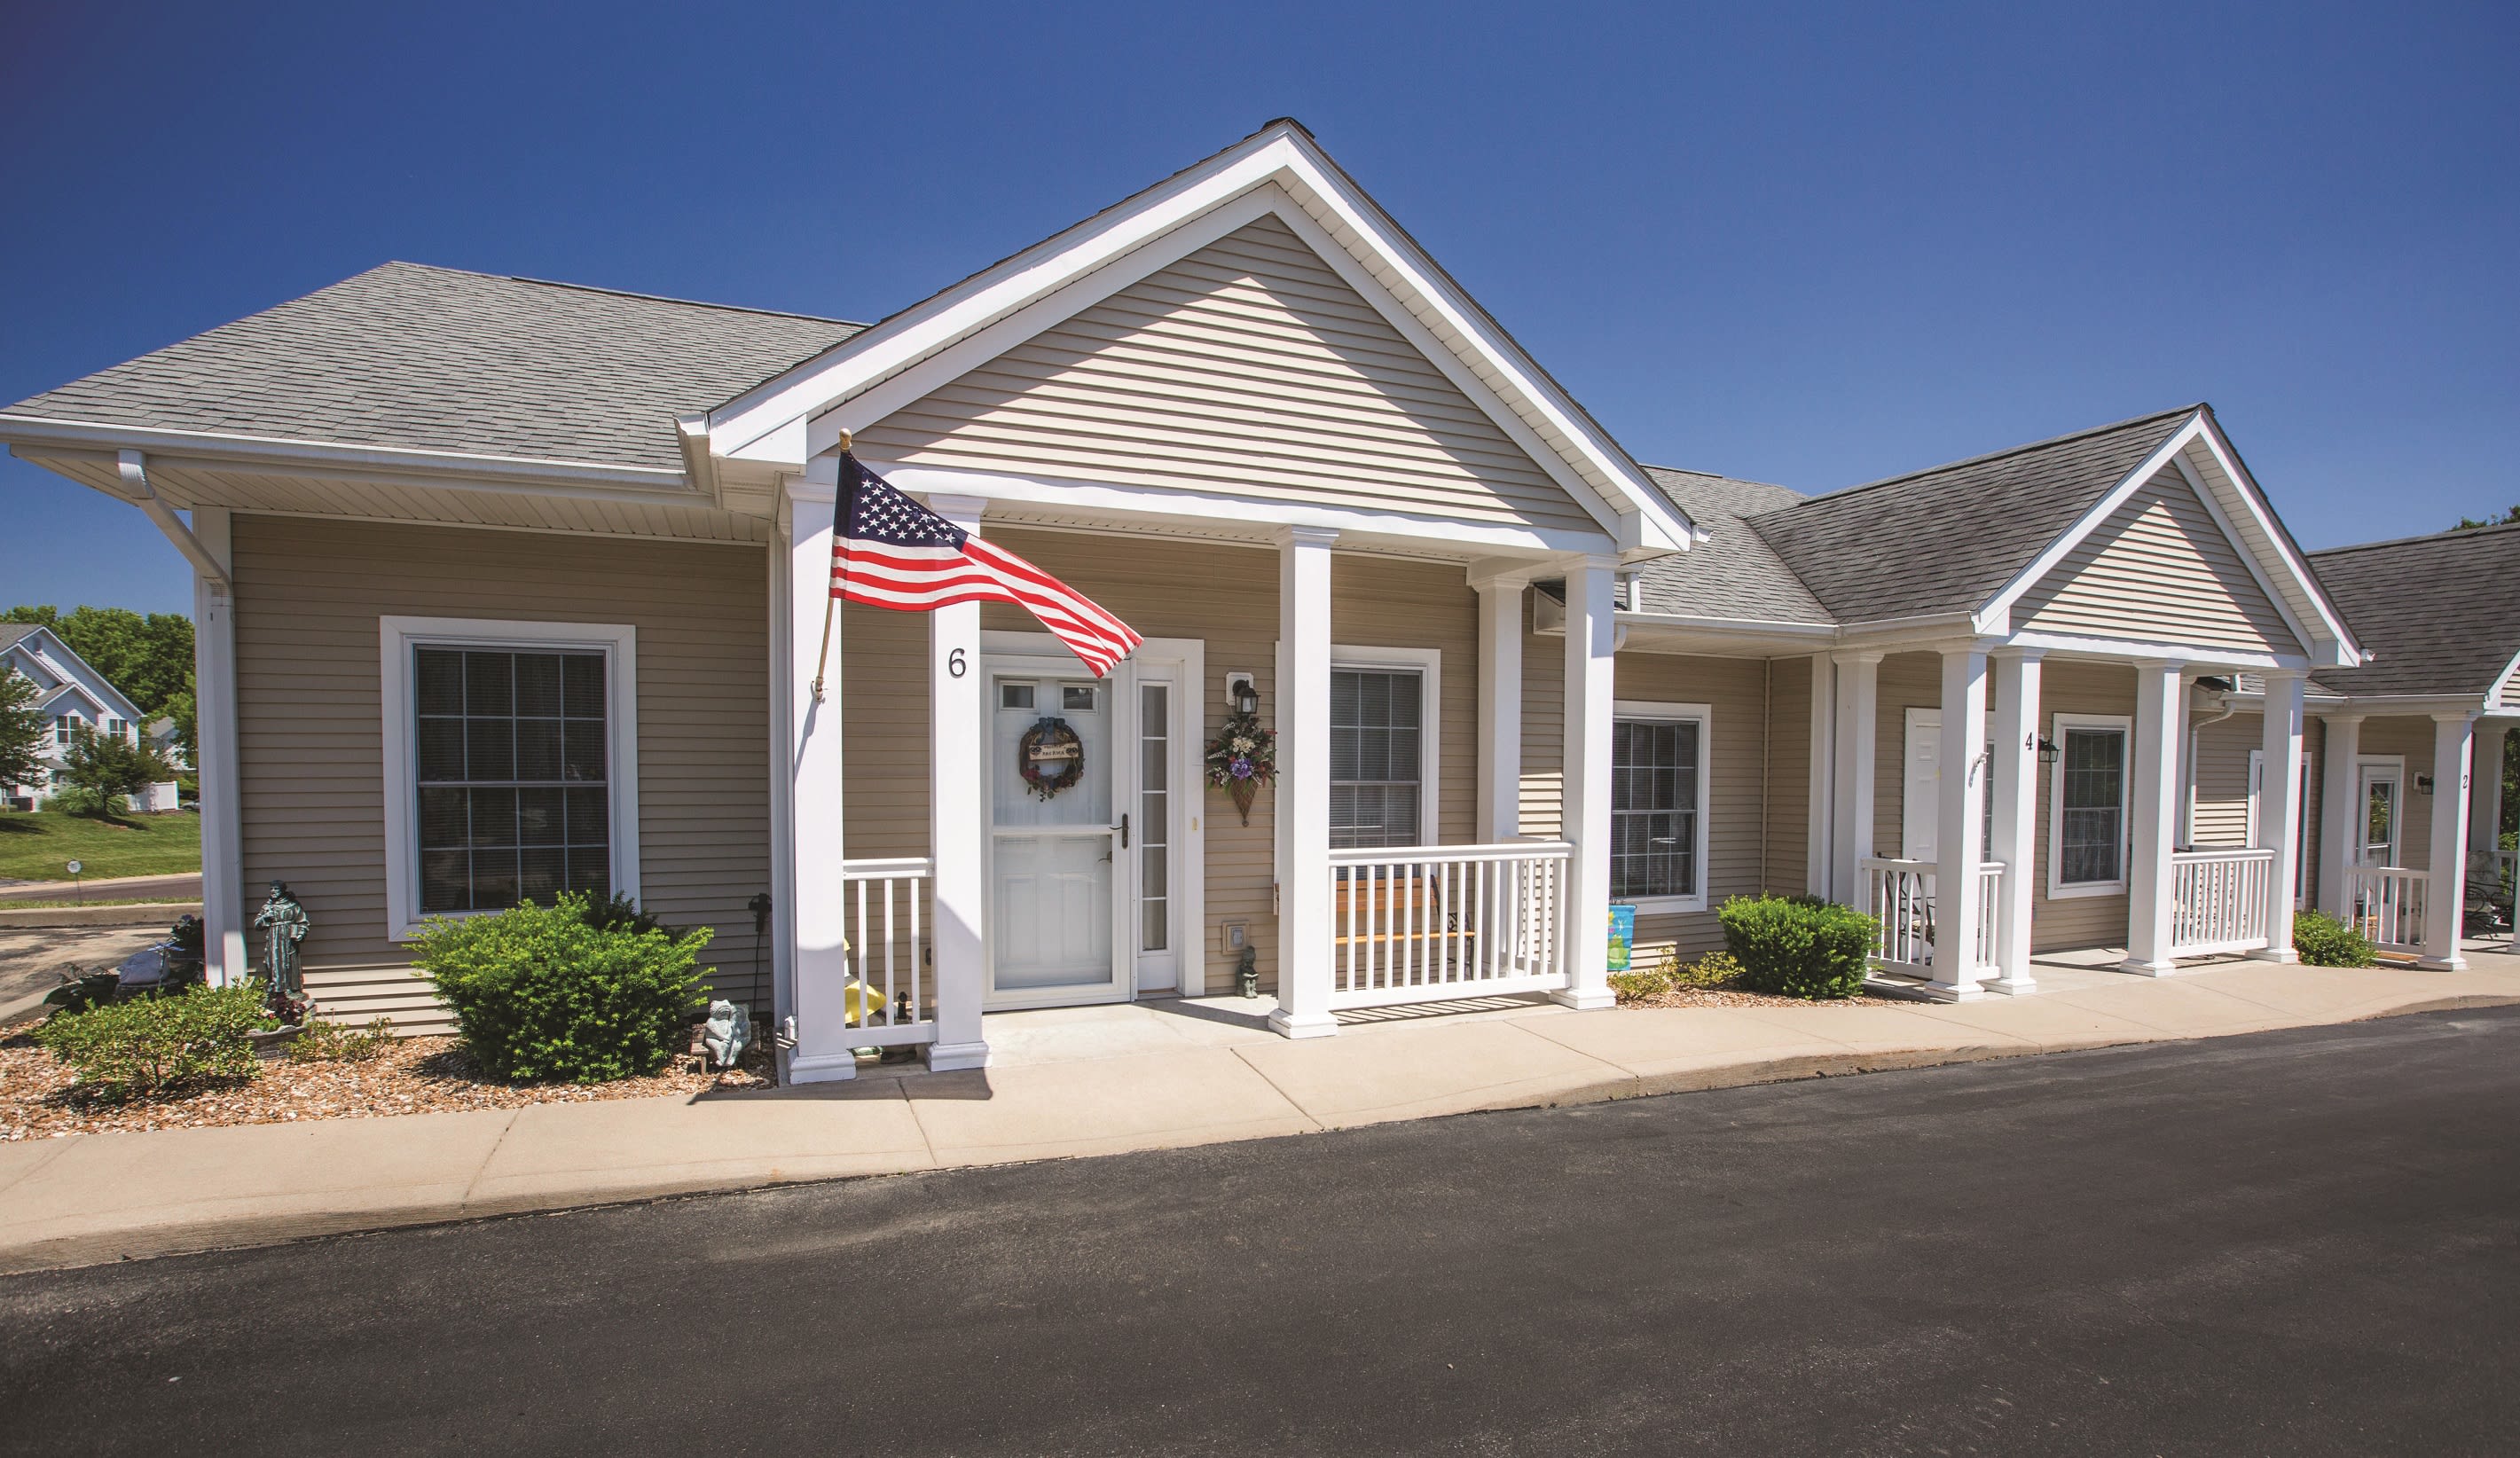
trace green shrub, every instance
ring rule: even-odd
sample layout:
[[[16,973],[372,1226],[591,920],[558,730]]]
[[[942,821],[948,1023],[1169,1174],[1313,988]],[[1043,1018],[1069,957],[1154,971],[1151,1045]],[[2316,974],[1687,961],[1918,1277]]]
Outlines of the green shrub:
[[[1860,992],[1878,934],[1878,923],[1869,915],[1811,898],[1732,897],[1719,909],[1729,950],[1740,967],[1740,986],[1751,992],[1817,999],[1850,997]]]
[[[296,1062],[367,1062],[381,1056],[395,1043],[397,1036],[390,1018],[381,1016],[371,1020],[364,1029],[354,1030],[345,1025],[311,1019],[288,1047],[288,1057]]]
[[[1607,982],[1619,1002],[1631,1002],[1643,1000],[1670,991],[1673,985],[1670,972],[1662,967],[1632,967],[1628,970],[1609,974]]]
[[[224,988],[196,987],[185,992],[107,1003],[54,1016],[36,1029],[32,1038],[58,1060],[75,1069],[79,1082],[112,1098],[152,1093],[209,1079],[251,1079],[258,1070],[248,1034],[264,1023],[262,983],[248,982]]]
[[[705,928],[676,936],[662,930],[595,924],[603,915],[584,896],[569,895],[549,906],[527,904],[493,915],[428,922],[415,942],[415,962],[451,1007],[468,1049],[485,1070],[504,1079],[592,1082],[654,1073],[688,1046],[687,1030],[706,1005],[705,976],[696,959],[713,934]]]
[[[1719,987],[1732,982],[1742,975],[1743,969],[1740,961],[1728,951],[1710,951],[1676,972],[1674,979],[1677,985],[1699,988]]]
[[[2377,960],[2372,945],[2356,929],[2324,912],[2310,910],[2296,913],[2293,919],[2293,945],[2302,961],[2312,965],[2342,967],[2367,967],[2375,964]]]

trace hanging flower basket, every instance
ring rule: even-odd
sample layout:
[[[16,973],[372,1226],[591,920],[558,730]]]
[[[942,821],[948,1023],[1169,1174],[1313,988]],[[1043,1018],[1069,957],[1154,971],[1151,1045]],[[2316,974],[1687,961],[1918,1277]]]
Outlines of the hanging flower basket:
[[[1207,745],[1204,763],[1208,784],[1228,790],[1245,826],[1249,825],[1249,812],[1261,787],[1274,782],[1277,772],[1274,747],[1274,731],[1260,725],[1256,714],[1235,713],[1227,717],[1219,735]]]

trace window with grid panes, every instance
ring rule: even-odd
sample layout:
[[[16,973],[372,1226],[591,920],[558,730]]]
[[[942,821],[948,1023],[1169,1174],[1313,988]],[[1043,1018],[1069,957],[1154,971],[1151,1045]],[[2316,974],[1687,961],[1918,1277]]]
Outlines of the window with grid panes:
[[[1611,896],[1617,900],[1698,895],[1699,760],[1703,744],[1703,724],[1695,720],[1618,720],[1613,725],[1612,776]]]
[[[1423,676],[1415,670],[1333,669],[1330,687],[1330,845],[1334,849],[1415,846],[1421,840]]]
[[[2120,729],[2063,728],[2059,771],[2061,777],[2057,881],[2064,885],[2113,883],[2124,879],[2127,732]]]
[[[610,895],[607,659],[602,652],[421,646],[414,650],[421,906],[423,913],[503,909],[526,899],[547,902],[565,889]]]

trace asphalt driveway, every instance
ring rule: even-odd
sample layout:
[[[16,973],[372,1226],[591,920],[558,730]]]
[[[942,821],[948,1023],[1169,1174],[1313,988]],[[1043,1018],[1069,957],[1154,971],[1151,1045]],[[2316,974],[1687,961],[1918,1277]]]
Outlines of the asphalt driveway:
[[[0,1450],[12,1452],[1470,1453],[2253,1453],[2508,1451],[2520,1422],[2519,1013],[2498,1010],[1420,1123],[1192,1150],[875,1179],[0,1279]]]

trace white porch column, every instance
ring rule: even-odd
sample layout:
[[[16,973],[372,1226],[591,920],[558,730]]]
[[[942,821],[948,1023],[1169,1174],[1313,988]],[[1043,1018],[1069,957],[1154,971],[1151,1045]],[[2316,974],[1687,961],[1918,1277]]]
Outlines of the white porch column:
[[[2260,848],[2272,849],[2265,913],[2269,947],[2252,954],[2261,960],[2296,962],[2291,934],[2303,791],[2299,765],[2303,736],[2304,674],[2272,671],[2266,676],[2261,755],[2262,772],[2258,822]]]
[[[1281,534],[1279,720],[1280,772],[1275,801],[1282,859],[1278,958],[1279,1007],[1270,1014],[1269,1026],[1288,1038],[1328,1037],[1338,1030],[1328,1006],[1332,976],[1332,887],[1328,862],[1329,843],[1329,703],[1331,648],[1331,548],[1338,535],[1333,530],[1294,527]]]
[[[1873,855],[1875,752],[1879,652],[1862,651],[1834,655],[1837,671],[1835,709],[1832,861],[1829,894],[1833,901],[1869,912],[1868,897],[1861,862]]]
[[[2498,851],[2502,798],[2502,769],[2510,722],[2506,720],[2480,721],[2474,728],[2473,740],[2468,849],[2478,855]]]
[[[1615,1001],[1607,986],[1607,928],[1610,889],[1611,767],[1615,632],[1614,559],[1591,555],[1567,573],[1563,746],[1562,836],[1574,845],[1565,897],[1567,988],[1551,993],[1552,999],[1576,1008],[1608,1007]]]
[[[933,907],[934,1005],[926,1011],[936,1024],[934,1040],[923,1051],[930,1071],[985,1068],[989,1060],[981,1014],[986,986],[984,920],[987,898],[984,869],[986,749],[989,716],[984,700],[980,654],[980,606],[977,602],[949,605],[930,611],[930,850],[934,862]],[[970,535],[980,535],[983,499],[931,495],[927,507]]]
[[[2466,965],[2458,950],[2463,927],[2470,754],[2475,713],[2437,713],[2433,777],[2434,782],[2423,951],[2418,965],[2444,970],[2464,970]]]
[[[2036,992],[2036,983],[2030,971],[2035,892],[2038,758],[2042,659],[2036,650],[2006,649],[1993,656],[1994,719],[1989,747],[1993,805],[1990,858],[2004,864],[1999,905],[1985,913],[1997,919],[1999,977],[1987,985],[1990,991],[2018,994]]]
[[[1822,654],[1810,657],[1811,690],[1807,809],[1806,893],[1823,899],[1832,899],[1834,799],[1836,671],[1832,657]]]
[[[787,1080],[794,1083],[853,1080],[856,1062],[847,1038],[842,991],[848,979],[845,924],[841,710],[847,683],[842,627],[831,598],[833,459],[811,462],[812,482],[789,487],[792,528],[788,551],[788,812],[786,817],[793,881],[788,926],[792,928],[790,1015],[795,1019],[796,1045],[788,1057]],[[827,610],[833,613],[823,698],[812,693]]]
[[[1491,845],[1517,838],[1521,766],[1523,609],[1525,578],[1498,578],[1478,583],[1480,640],[1477,766],[1477,839]]]
[[[2132,853],[2128,868],[2130,899],[2129,954],[2124,969],[2152,976],[2167,976],[2178,970],[2170,953],[2173,922],[2174,839],[2178,828],[2180,742],[2185,731],[2184,672],[2180,662],[2138,662],[2132,768]]]
[[[246,892],[243,884],[233,597],[198,569],[194,576],[196,701],[195,760],[202,852],[202,915],[206,980],[221,987],[252,975],[246,936]],[[194,508],[190,525],[195,537],[235,582],[230,510],[204,507]]]
[[[1985,739],[1987,653],[1975,645],[1942,650],[1941,724],[1938,753],[1933,973],[1926,992],[1939,1000],[1970,1000],[1982,996],[1978,935],[1992,908],[1985,902],[1979,871],[1986,859],[1982,844],[1987,786]]]
[[[2352,888],[2349,872],[2357,862],[2364,805],[2360,801],[2358,769],[2360,730],[2364,715],[2322,715],[2325,730],[2322,754],[2321,804],[2317,906],[2339,919],[2350,919]]]

